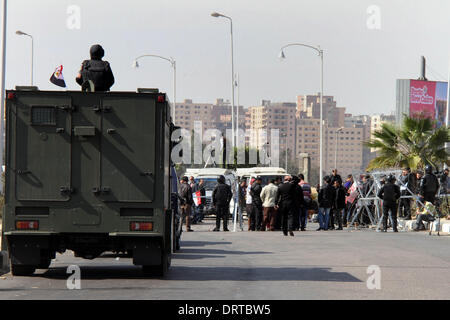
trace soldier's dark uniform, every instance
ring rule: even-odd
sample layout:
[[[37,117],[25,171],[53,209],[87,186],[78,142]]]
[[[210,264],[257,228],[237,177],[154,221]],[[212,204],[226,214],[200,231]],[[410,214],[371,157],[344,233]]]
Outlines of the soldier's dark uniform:
[[[225,183],[225,177],[221,175],[218,179],[218,184],[213,191],[212,196],[212,200],[213,204],[216,208],[216,227],[213,231],[220,231],[220,223],[221,217],[223,220],[223,231],[229,231],[227,226],[228,226],[229,205],[232,197],[231,187]]]
[[[426,175],[422,178],[420,186],[420,194],[423,199],[423,202],[427,201],[433,204],[435,204],[435,197],[439,189],[439,183],[438,179],[432,172],[432,167],[428,165],[427,165],[425,169]]]
[[[300,215],[304,205],[303,188],[299,185],[300,179],[296,176],[295,175],[292,179],[291,183],[294,184],[295,188],[295,193],[296,193],[294,201],[295,209],[293,219],[294,219],[293,224],[294,230],[298,231],[300,228]]]
[[[404,169],[409,172],[405,175],[402,174],[399,179],[399,183],[397,184],[401,187],[404,186],[408,188],[413,193],[416,187],[416,179],[414,174],[410,172],[410,168],[406,168],[408,169]],[[411,198],[402,198],[404,199],[400,199],[398,212],[400,217],[404,217],[408,220],[411,219]],[[411,194],[406,188],[405,190],[401,190],[401,196],[410,196]]]
[[[81,68],[77,77],[76,81],[81,87],[85,86],[86,82],[90,80],[94,83],[95,91],[109,91],[111,87],[115,81],[109,62],[101,60],[104,55],[104,49],[99,45],[93,45],[90,49],[90,53],[91,59],[83,61]]]
[[[377,197],[383,199],[383,208],[382,227],[382,231],[387,231],[387,221],[389,214],[389,210],[391,211],[392,221],[392,225],[394,232],[398,232],[397,227],[397,201],[400,197],[400,187],[394,183],[396,179],[393,177],[389,177],[387,183],[385,183],[378,193]]]
[[[262,191],[262,187],[260,181],[257,179],[252,185],[250,189],[250,194],[252,197],[252,210],[250,230],[255,232],[255,230],[259,231],[261,230],[263,215],[262,201],[260,197],[261,191]]]
[[[276,201],[276,204],[279,208],[279,214],[281,214],[281,221],[283,233],[285,235],[287,235],[289,230],[290,235],[293,236],[295,210],[297,210],[296,198],[298,195],[296,185],[288,181],[279,185],[278,190]]]

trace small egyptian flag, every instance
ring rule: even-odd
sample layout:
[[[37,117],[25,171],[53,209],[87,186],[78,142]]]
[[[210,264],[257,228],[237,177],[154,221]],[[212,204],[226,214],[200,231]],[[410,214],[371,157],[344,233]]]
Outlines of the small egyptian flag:
[[[66,86],[64,78],[62,73],[63,69],[63,67],[61,64],[60,66],[56,68],[50,79],[50,82],[58,86],[63,87],[65,88]]]

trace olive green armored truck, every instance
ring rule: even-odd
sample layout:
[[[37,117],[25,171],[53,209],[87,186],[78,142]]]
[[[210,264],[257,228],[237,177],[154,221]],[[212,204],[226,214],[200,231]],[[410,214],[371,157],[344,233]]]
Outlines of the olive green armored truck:
[[[170,159],[171,133],[174,127],[170,117],[170,106],[165,94],[153,89],[140,89],[136,92],[98,92],[40,91],[33,87],[6,91],[5,205],[3,219],[3,237],[6,241],[13,275],[30,275],[37,269],[47,269],[57,252],[61,253],[71,249],[78,258],[93,259],[105,252],[127,252],[132,258],[133,264],[143,266],[143,272],[163,275],[170,265],[172,248],[179,245],[179,232],[175,229],[174,217],[176,209],[171,200],[175,178]]]

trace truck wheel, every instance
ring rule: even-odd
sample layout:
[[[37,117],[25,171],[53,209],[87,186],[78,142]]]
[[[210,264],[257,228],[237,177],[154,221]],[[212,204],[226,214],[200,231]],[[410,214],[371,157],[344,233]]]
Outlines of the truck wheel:
[[[176,240],[176,250],[180,250],[180,239],[179,236]]]
[[[35,266],[21,265],[11,264],[11,272],[13,276],[30,276],[34,273],[36,268]]]

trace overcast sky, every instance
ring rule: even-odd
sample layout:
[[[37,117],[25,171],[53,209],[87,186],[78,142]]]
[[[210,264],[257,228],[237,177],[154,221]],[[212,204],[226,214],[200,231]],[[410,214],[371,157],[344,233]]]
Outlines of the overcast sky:
[[[7,51],[7,88],[30,83],[30,38],[15,35],[15,31],[20,30],[32,34],[35,40],[35,85],[44,90],[61,90],[49,82],[50,75],[59,64],[65,65],[63,73],[70,90],[80,89],[74,80],[82,60],[89,58],[89,46],[97,42],[103,46],[116,78],[113,90],[134,90],[138,87],[156,87],[172,96],[172,74],[169,62],[152,58],[140,61],[141,68],[136,70],[131,68],[134,57],[146,53],[174,57],[177,62],[177,101],[190,98],[198,102],[212,102],[219,97],[231,99],[230,34],[228,19],[210,17],[211,12],[216,11],[231,16],[234,24],[235,68],[240,78],[240,103],[246,107],[260,104],[262,99],[293,102],[297,94],[316,94],[320,88],[320,60],[313,50],[300,47],[291,47],[286,50],[286,60],[282,62],[278,59],[279,48],[289,43],[298,42],[321,46],[325,52],[325,95],[333,95],[340,106],[355,114],[390,113],[395,107],[395,79],[400,78],[417,78],[419,74],[419,58],[424,54],[430,67],[427,74],[429,80],[447,80],[449,67],[450,43],[450,0],[313,0],[126,0],[8,0]],[[77,5],[81,11],[80,29],[69,29],[66,21],[72,17],[67,12],[69,5]],[[368,8],[374,5],[380,8],[380,29],[369,29],[366,23],[373,27],[377,25],[376,12],[367,13]]]

